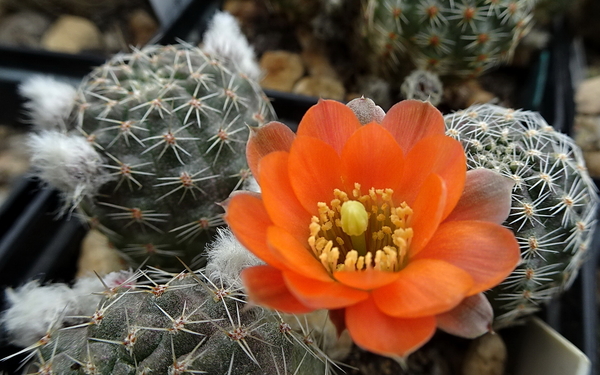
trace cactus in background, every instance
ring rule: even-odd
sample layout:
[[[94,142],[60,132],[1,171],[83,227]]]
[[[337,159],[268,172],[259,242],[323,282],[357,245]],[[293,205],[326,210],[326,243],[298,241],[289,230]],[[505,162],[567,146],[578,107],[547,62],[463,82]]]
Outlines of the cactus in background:
[[[407,99],[414,99],[428,101],[433,105],[436,106],[441,102],[443,94],[443,85],[438,76],[435,74],[428,71],[417,69],[410,73],[404,80],[400,88],[403,97]]]
[[[196,268],[193,257],[201,252],[217,226],[221,225],[222,208],[217,204],[225,199],[249,177],[245,155],[245,144],[248,137],[248,126],[258,126],[274,117],[272,107],[256,83],[236,67],[236,63],[190,46],[150,46],[126,55],[118,55],[88,75],[77,92],[71,115],[66,117],[68,136],[61,132],[47,132],[32,137],[33,163],[42,179],[61,189],[70,201],[78,206],[91,224],[105,233],[116,247],[123,252],[132,264],[138,264],[150,257],[149,264],[162,267],[180,267],[175,254]],[[56,173],[62,166],[67,166],[62,175]]]
[[[216,284],[200,272],[172,274],[153,269],[137,273],[139,284],[132,278],[121,286],[106,288],[103,299],[92,316],[79,317],[79,323],[52,330],[37,343],[28,348],[34,363],[29,366],[34,373],[71,375],[82,374],[173,374],[196,373],[219,374],[329,374],[333,363],[322,353],[310,334],[293,330],[277,313],[246,305],[244,294],[235,288]]]
[[[462,142],[465,150],[469,169],[482,168],[492,169],[515,180],[511,212],[505,224],[514,231],[521,248],[522,262],[508,279],[487,294],[496,310],[496,325],[501,326],[509,325],[520,317],[537,310],[539,306],[570,286],[586,256],[596,223],[597,189],[587,173],[580,150],[568,136],[557,132],[537,113],[508,109],[493,105],[486,104],[473,106],[461,111],[445,116],[447,134]]]
[[[364,32],[368,43],[373,52],[372,56],[378,63],[374,65],[384,70],[378,73],[393,77],[405,73],[399,71],[403,60],[407,55],[417,69],[430,70],[441,75],[449,74],[465,77],[475,76],[491,66],[510,58],[517,43],[528,30],[533,6],[536,0],[366,0]]]

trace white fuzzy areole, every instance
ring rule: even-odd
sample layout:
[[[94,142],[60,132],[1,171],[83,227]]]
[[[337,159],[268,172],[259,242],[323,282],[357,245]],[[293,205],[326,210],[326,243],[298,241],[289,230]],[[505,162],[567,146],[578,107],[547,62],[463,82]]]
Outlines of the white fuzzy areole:
[[[204,34],[203,45],[203,50],[208,53],[222,57],[234,63],[242,73],[246,75],[252,80],[258,80],[261,74],[261,70],[256,61],[254,50],[241,31],[237,21],[231,14],[224,12],[217,12],[210,22],[208,29]]]
[[[217,238],[211,243],[207,245],[208,262],[205,271],[206,276],[218,285],[222,282],[225,285],[231,287],[241,287],[240,271],[248,267],[264,264],[260,259],[255,256],[240,243],[229,229],[225,229],[219,228],[217,232]]]
[[[43,131],[39,134],[31,134],[28,140],[28,144],[31,154],[31,162],[37,176],[50,185],[59,189],[66,195],[67,203],[77,204],[85,196],[93,196],[103,184],[112,178],[102,166],[103,162],[100,156],[86,139],[77,135],[69,135],[56,131]]]
[[[36,75],[24,81],[19,87],[19,94],[28,100],[24,105],[27,110],[33,125],[40,130],[65,130],[65,122],[72,110],[76,96],[76,88],[64,82],[59,81],[49,76]]]
[[[15,289],[10,288],[5,291],[5,297],[9,307],[0,318],[0,325],[5,329],[12,344],[22,347],[27,347],[36,343],[50,331],[63,327],[63,322],[68,322],[75,324],[73,320],[75,316],[91,316],[96,310],[102,298],[102,292],[106,289],[105,285],[110,288],[118,285],[125,280],[130,280],[128,284],[134,283],[133,273],[129,271],[117,271],[103,277],[104,284],[95,274],[78,279],[72,288],[63,283],[41,285],[37,279]]]

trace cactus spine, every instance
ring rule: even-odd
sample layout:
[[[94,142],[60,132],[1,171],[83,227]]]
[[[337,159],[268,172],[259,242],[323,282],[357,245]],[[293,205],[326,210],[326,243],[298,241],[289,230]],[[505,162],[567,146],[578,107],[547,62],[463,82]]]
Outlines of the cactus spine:
[[[400,63],[407,56],[418,69],[430,70],[441,75],[451,74],[465,77],[478,75],[487,68],[510,58],[517,43],[526,32],[531,18],[531,11],[536,0],[366,0],[366,6],[364,33],[373,52],[373,57],[383,69],[382,74],[389,76],[398,76]]]
[[[445,117],[447,134],[462,142],[465,150],[469,169],[480,168],[492,169],[514,180],[515,184],[513,192],[511,213],[504,224],[514,231],[521,248],[522,262],[506,280],[487,294],[496,310],[496,324],[500,326],[509,325],[520,317],[537,310],[539,306],[570,286],[586,256],[593,235],[598,199],[596,188],[586,171],[581,151],[569,137],[556,131],[537,113],[508,109],[493,105],[486,104],[473,106]]]
[[[194,267],[194,256],[201,252],[216,227],[222,224],[222,208],[217,204],[224,200],[249,177],[245,156],[245,143],[248,137],[248,126],[258,126],[275,117],[272,108],[257,84],[235,68],[235,63],[187,45],[150,46],[126,55],[118,55],[88,75],[80,87],[67,127],[71,133],[86,139],[102,159],[101,172],[113,179],[97,188],[82,188],[75,200],[90,223],[105,233],[113,244],[135,265],[150,257],[149,264],[162,267],[180,267],[175,254]]]
[[[221,374],[329,374],[331,364],[310,335],[295,331],[276,313],[246,305],[244,294],[234,288],[217,286],[200,272],[184,272],[177,274],[149,270],[137,274],[147,282],[137,283],[133,278],[121,286],[105,289],[103,300],[93,315],[80,318],[81,323],[51,331],[33,347],[32,355],[37,360],[29,367],[37,374],[171,374],[198,373]]]

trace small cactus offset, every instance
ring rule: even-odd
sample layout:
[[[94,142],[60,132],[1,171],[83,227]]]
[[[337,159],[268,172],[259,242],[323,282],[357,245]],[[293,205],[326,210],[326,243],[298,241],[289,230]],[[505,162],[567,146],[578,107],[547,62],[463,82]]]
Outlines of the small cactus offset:
[[[443,87],[442,83],[437,75],[425,70],[413,70],[404,80],[400,88],[403,97],[407,99],[414,99],[428,101],[433,105],[436,106],[441,102],[443,95]]]
[[[493,105],[486,104],[473,106],[445,117],[447,134],[462,142],[466,153],[468,169],[483,168],[492,169],[514,180],[511,214],[504,224],[513,230],[520,244],[522,261],[515,271],[501,284],[487,294],[496,310],[496,323],[499,327],[511,324],[520,317],[535,311],[545,302],[570,286],[587,254],[595,227],[598,198],[596,187],[588,175],[580,150],[569,137],[554,130],[539,114],[527,111],[508,109]]]
[[[364,32],[375,59],[383,71],[378,73],[393,77],[403,73],[399,67],[407,55],[416,68],[432,71],[440,75],[451,75],[465,77],[477,76],[486,69],[510,58],[517,43],[527,31],[532,15],[531,11],[536,0],[365,0],[365,23]]]
[[[293,330],[277,313],[246,305],[244,293],[234,288],[218,286],[200,272],[184,272],[171,275],[163,271],[150,270],[136,274],[142,282],[130,279],[120,286],[107,288],[97,309],[90,317],[80,317],[80,323],[62,328],[52,329],[36,344],[28,348],[34,363],[30,365],[27,373],[72,375],[81,374],[213,374],[327,374],[331,372],[332,363],[322,352],[310,334]]]
[[[69,136],[88,140],[89,154],[95,154],[93,162],[73,161],[72,176],[78,181],[67,195],[81,210],[92,225],[104,232],[115,246],[125,254],[131,264],[139,264],[149,257],[149,264],[162,267],[180,267],[175,255],[195,267],[192,260],[202,250],[217,226],[223,224],[221,217],[223,211],[218,203],[223,201],[249,177],[245,155],[245,144],[248,138],[249,126],[258,126],[274,117],[272,107],[256,83],[236,67],[236,63],[187,45],[149,46],[126,55],[118,55],[89,74],[79,88],[71,114],[66,120]],[[62,180],[52,184],[61,186]]]

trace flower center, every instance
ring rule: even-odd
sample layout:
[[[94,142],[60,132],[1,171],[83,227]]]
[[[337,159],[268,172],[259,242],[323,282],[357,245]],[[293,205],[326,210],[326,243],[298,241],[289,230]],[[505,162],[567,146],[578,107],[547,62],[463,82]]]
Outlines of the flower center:
[[[356,183],[350,198],[347,193],[337,189],[334,190],[334,199],[329,203],[318,202],[318,216],[312,216],[308,242],[314,253],[329,272],[346,270],[350,271],[370,269],[393,272],[401,269],[405,266],[407,253],[413,234],[411,223],[412,209],[404,202],[396,207],[392,199],[393,189],[369,189],[368,194],[362,194],[360,184]]]

